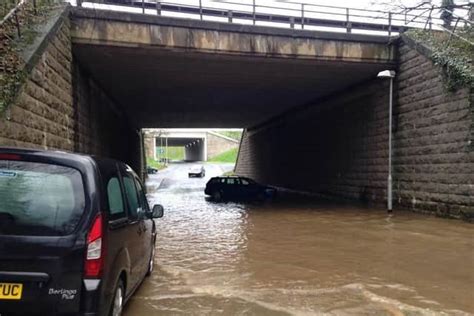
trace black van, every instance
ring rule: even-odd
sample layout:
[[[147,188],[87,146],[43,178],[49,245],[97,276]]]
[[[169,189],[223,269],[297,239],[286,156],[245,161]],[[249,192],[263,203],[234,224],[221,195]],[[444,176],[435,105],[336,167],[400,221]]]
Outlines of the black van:
[[[19,315],[120,315],[124,304],[141,283],[144,277],[152,272],[155,248],[156,230],[153,219],[163,216],[163,206],[157,205],[151,211],[147,202],[143,186],[137,176],[129,166],[117,161],[61,152],[0,148],[0,316]]]

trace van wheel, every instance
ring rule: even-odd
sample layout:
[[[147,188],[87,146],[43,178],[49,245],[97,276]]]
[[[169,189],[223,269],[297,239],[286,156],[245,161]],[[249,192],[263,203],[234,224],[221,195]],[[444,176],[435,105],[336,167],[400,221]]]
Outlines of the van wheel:
[[[220,191],[215,191],[212,193],[212,197],[214,201],[218,201],[217,202],[222,200],[222,195]]]
[[[152,246],[150,257],[148,269],[146,275],[146,276],[150,276],[152,273],[154,269],[154,265],[155,251],[155,243],[153,243]]]
[[[120,316],[122,315],[124,299],[125,292],[123,283],[122,279],[119,279],[117,284],[112,302],[112,304],[109,315],[112,316]]]

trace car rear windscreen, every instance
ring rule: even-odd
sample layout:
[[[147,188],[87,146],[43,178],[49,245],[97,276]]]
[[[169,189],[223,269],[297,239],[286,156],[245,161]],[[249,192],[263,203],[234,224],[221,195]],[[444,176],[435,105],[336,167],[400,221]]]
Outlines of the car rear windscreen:
[[[0,234],[7,235],[50,236],[66,235],[72,233],[78,224],[85,208],[85,201],[84,188],[81,175],[77,170],[67,167],[49,164],[19,161],[12,161],[0,160]]]

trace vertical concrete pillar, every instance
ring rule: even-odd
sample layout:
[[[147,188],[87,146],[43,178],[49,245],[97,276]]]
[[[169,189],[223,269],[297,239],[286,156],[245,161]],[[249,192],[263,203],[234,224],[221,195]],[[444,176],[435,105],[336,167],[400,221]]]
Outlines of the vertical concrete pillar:
[[[143,136],[144,140],[145,158],[149,157],[152,158],[156,158],[156,140],[154,135],[144,134]]]
[[[155,136],[153,134],[153,147],[152,145],[153,149],[153,156],[152,156],[154,160],[157,160],[156,149],[156,142],[157,140]]]
[[[197,160],[200,161],[205,161],[206,159],[206,153],[205,138],[200,138],[198,144]]]
[[[139,168],[139,175],[142,181],[146,180],[147,175],[146,168],[146,160],[145,143],[144,132],[141,130],[138,131],[139,135],[139,149],[140,153]]]

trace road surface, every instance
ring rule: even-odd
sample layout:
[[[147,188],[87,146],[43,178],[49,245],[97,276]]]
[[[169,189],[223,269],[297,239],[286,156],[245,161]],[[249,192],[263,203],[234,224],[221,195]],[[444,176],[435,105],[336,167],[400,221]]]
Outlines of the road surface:
[[[277,201],[265,204],[214,203],[206,199],[203,192],[204,186],[209,177],[227,170],[227,166],[207,165],[207,178],[187,179],[187,164],[177,164],[149,180],[149,198],[152,203],[162,203],[165,208],[165,217],[156,221],[158,230],[156,270],[142,285],[125,308],[125,316],[184,315],[469,315],[474,312],[474,225],[459,221],[443,219],[405,212],[397,212],[388,216],[384,209],[370,208],[314,201]]]

